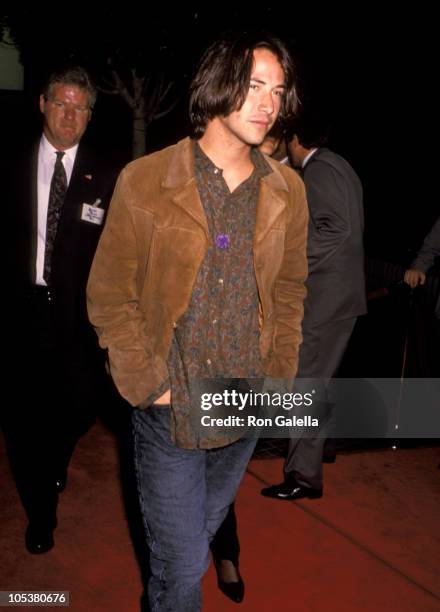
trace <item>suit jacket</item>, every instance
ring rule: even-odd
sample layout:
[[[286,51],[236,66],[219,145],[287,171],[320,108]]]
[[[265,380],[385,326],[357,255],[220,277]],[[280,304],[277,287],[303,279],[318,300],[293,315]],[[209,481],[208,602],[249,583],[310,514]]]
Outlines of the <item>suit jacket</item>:
[[[80,144],[77,153],[70,181],[61,212],[52,259],[52,284],[55,297],[53,308],[53,321],[56,327],[59,355],[69,369],[69,380],[90,379],[94,374],[91,368],[102,355],[97,344],[95,335],[87,316],[85,291],[89,270],[100,234],[103,226],[81,220],[82,203],[94,203],[98,197],[101,201],[100,207],[107,210],[116,178],[116,170],[105,166],[99,157]],[[37,237],[37,178],[39,142],[36,142],[20,160],[14,160],[7,191],[8,211],[10,219],[8,241],[8,286],[14,298],[11,302],[10,320],[14,323],[11,336],[12,350],[26,350],[29,316],[26,297],[35,282],[35,268]]]
[[[362,187],[359,178],[345,159],[326,148],[320,148],[313,155],[305,166],[303,176],[305,184],[309,209],[308,261],[309,269],[309,276],[306,284],[308,293],[305,305],[304,325],[312,326],[358,316],[366,312],[363,236],[364,221]]]
[[[186,139],[177,144],[129,164],[120,175],[111,204],[107,222],[94,259],[88,285],[88,304],[90,319],[97,329],[101,346],[108,349],[111,372],[120,394],[137,407],[165,384],[168,378],[166,360],[169,352],[174,326],[188,306],[197,274],[211,240],[206,219],[195,181],[193,143]],[[306,254],[307,208],[303,183],[292,170],[269,159],[273,172],[261,179],[254,238],[255,273],[259,292],[261,317],[260,350],[266,374],[277,377],[294,377],[297,367],[307,270]]]

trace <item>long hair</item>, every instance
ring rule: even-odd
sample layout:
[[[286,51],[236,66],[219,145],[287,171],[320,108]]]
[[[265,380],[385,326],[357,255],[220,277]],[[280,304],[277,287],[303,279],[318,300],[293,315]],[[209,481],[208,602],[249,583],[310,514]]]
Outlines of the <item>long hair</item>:
[[[89,106],[91,110],[96,102],[97,94],[97,90],[96,86],[88,72],[81,66],[77,65],[67,65],[52,73],[49,77],[42,92],[45,100],[47,100],[52,96],[54,86],[58,84],[65,85],[73,85],[87,92],[89,97]]]
[[[296,76],[292,58],[285,44],[277,38],[267,33],[243,32],[239,34],[231,34],[223,36],[209,47],[202,57],[190,87],[190,101],[189,108],[190,120],[194,135],[197,139],[202,136],[209,121],[218,116],[226,116],[242,107],[248,93],[254,58],[253,54],[254,50],[262,48],[270,50],[277,58],[284,72],[286,92],[283,98],[278,120],[281,124],[290,121],[294,116],[298,106],[298,98],[296,84]]]

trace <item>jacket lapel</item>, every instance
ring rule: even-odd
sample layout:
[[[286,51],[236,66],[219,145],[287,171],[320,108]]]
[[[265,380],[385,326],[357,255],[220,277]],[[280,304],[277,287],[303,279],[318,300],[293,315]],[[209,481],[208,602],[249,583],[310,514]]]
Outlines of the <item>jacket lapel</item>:
[[[182,191],[172,196],[172,202],[186,212],[198,224],[202,227],[207,237],[209,237],[209,231],[206,216],[200,200],[199,194],[194,180],[184,186]]]
[[[272,168],[273,172],[262,178],[260,185],[259,196],[257,206],[257,212],[254,243],[257,244],[261,242],[276,223],[279,218],[283,213],[286,206],[283,194],[289,190],[283,177],[277,168],[268,160]]]
[[[27,184],[30,187],[25,187],[26,191],[25,199],[26,215],[29,221],[29,232],[26,236],[26,241],[24,245],[24,249],[28,249],[29,278],[30,284],[35,284],[36,280],[36,268],[35,264],[37,257],[38,216],[38,162],[39,140],[33,147],[29,162],[30,175],[31,179]]]
[[[162,185],[164,189],[170,190],[169,196],[172,202],[186,213],[198,224],[202,227],[207,237],[209,238],[209,231],[206,216],[199,195],[195,178],[193,144],[188,137],[178,143],[171,158],[168,171]]]
[[[194,162],[193,145],[190,139],[186,138],[178,143],[171,158],[167,174],[163,182],[162,187],[170,190],[170,198],[173,203],[180,208],[202,227],[207,237],[209,238],[209,231],[207,221],[197,188],[194,173]],[[268,160],[273,172],[261,179],[258,202],[254,241],[256,245],[263,240],[285,210],[285,200],[282,195],[288,191],[287,183],[273,162]]]
[[[78,198],[84,197],[93,180],[93,176],[90,162],[90,158],[82,145],[80,143],[77,153],[71,177],[63,206],[64,207],[68,208],[73,204],[77,207]]]

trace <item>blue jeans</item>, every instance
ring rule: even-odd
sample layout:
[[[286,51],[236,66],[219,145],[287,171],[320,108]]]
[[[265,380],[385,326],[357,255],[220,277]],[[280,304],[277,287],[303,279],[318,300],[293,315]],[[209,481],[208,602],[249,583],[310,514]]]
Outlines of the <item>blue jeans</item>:
[[[226,515],[229,507],[233,500],[257,440],[243,439],[225,447],[207,450],[178,448],[171,442],[170,425],[170,408],[162,406],[133,411],[133,422],[135,466],[140,504],[147,541],[150,551],[150,567],[151,575],[148,586],[148,600],[152,612],[196,612],[201,609],[201,579],[209,564],[209,544]]]

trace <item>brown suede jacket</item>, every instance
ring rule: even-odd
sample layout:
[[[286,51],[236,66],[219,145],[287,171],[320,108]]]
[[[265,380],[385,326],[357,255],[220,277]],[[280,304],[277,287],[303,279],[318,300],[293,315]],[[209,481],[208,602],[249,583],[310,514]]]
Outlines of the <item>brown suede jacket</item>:
[[[88,283],[88,309],[90,320],[96,328],[101,346],[108,349],[111,374],[120,393],[132,406],[138,406],[163,386],[168,378],[166,360],[169,352],[174,326],[189,304],[195,279],[210,241],[207,223],[195,182],[194,171],[193,142],[187,138],[168,148],[130,163],[121,173],[111,203],[106,224],[98,246]],[[261,179],[254,239],[254,263],[260,301],[261,324],[260,341],[261,356],[266,375],[279,378],[293,378],[297,370],[305,289],[304,284],[307,274],[306,246],[308,214],[304,185],[295,172],[270,158],[266,158],[274,171]]]

